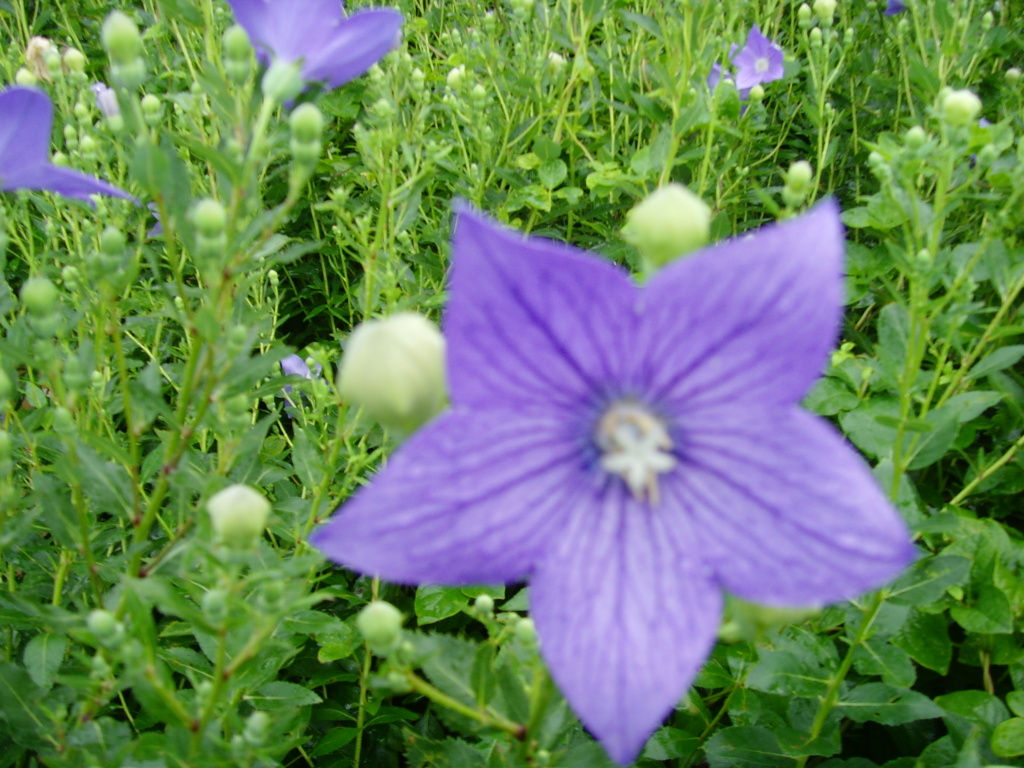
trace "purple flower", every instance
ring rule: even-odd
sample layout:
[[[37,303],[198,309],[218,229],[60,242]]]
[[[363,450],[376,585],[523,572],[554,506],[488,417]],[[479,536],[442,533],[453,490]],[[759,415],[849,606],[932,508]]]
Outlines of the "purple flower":
[[[888,0],[886,9],[883,15],[894,15],[903,11],[906,10],[906,4],[897,0]]]
[[[730,59],[737,69],[735,81],[737,87],[741,92],[758,84],[770,82],[779,79],[783,76],[783,52],[777,45],[763,35],[755,24],[749,32],[746,45]]]
[[[361,75],[398,43],[403,16],[397,11],[387,8],[372,9],[360,12],[346,18],[341,0],[228,0],[238,23],[247,31],[261,61],[267,65],[272,58],[286,63],[301,62],[301,77],[307,82],[324,81],[333,89]]]
[[[294,375],[309,379],[321,375],[322,367],[318,362],[315,367],[315,373],[311,371],[308,365],[304,359],[298,355],[293,354],[283,358],[280,362],[281,368],[284,375],[290,376]],[[282,394],[288,406],[294,406],[296,405],[289,396],[293,390],[292,385],[285,385],[284,389]]]
[[[0,191],[29,190],[47,190],[64,196],[88,201],[91,194],[101,194],[120,197],[138,202],[133,196],[109,183],[70,169],[55,166],[49,162],[48,156],[53,116],[52,105],[46,93],[27,87],[12,87],[0,94]]]
[[[90,86],[90,90],[94,93],[96,104],[101,113],[107,118],[120,116],[120,109],[116,94],[113,89],[102,83],[98,82]]]
[[[313,536],[313,543],[342,565],[396,582],[458,584],[530,581],[531,611],[550,673],[581,720],[619,763],[630,761],[688,688],[713,646],[722,611],[722,593],[781,607],[850,599],[895,577],[914,555],[908,531],[861,459],[830,425],[797,406],[817,378],[835,340],[841,316],[843,235],[836,204],[827,201],[803,216],[671,263],[638,288],[624,270],[590,254],[541,238],[523,238],[462,205],[458,209],[446,330],[451,407],[413,436],[378,475]]]

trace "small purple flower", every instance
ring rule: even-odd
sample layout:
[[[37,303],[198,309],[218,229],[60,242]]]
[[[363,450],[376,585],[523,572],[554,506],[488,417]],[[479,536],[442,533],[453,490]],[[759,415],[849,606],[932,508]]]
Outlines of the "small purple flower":
[[[261,61],[266,65],[272,58],[286,63],[301,62],[301,76],[306,82],[324,81],[333,89],[359,76],[398,44],[403,17],[398,11],[388,8],[369,9],[345,18],[342,0],[228,0],[238,22],[247,32]]]
[[[737,70],[735,81],[737,88],[741,91],[749,89],[756,85],[780,79],[783,75],[783,53],[781,48],[763,35],[755,24],[749,32],[746,44],[731,60]]]
[[[311,371],[308,365],[304,359],[298,355],[293,354],[283,358],[280,362],[281,368],[284,375],[290,376],[294,375],[309,379],[321,376],[322,366],[316,362],[315,372]],[[293,390],[292,385],[285,385],[283,392],[283,396],[288,406],[296,406],[295,402],[289,396]]]
[[[90,90],[94,93],[96,104],[101,113],[107,118],[120,116],[120,108],[115,91],[103,83],[98,82],[90,86]]]
[[[888,0],[886,10],[884,11],[884,15],[894,15],[906,10],[907,5],[899,0]]]
[[[829,424],[798,407],[828,358],[841,319],[843,234],[836,204],[826,201],[804,216],[710,248],[665,267],[639,288],[624,270],[588,253],[540,238],[524,238],[461,204],[457,209],[450,294],[445,320],[451,407],[411,437],[381,472],[312,537],[315,545],[340,564],[399,583],[468,584],[530,580],[531,612],[549,671],[574,710],[617,762],[630,762],[692,682],[714,644],[725,592],[771,606],[796,606],[844,600],[880,586],[898,574],[914,555],[908,531],[861,459]]]
[[[33,88],[13,87],[0,93],[0,191],[29,190],[46,190],[68,197],[89,201],[90,195],[99,194],[120,197],[138,202],[133,196],[109,183],[70,169],[55,166],[49,162],[49,146],[53,117],[52,104],[46,94]]]

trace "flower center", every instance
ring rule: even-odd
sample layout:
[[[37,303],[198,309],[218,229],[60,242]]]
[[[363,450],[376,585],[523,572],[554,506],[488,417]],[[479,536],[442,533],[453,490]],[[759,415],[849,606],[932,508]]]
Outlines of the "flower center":
[[[671,451],[673,444],[662,420],[642,405],[632,400],[620,400],[612,403],[598,421],[595,434],[595,443],[601,452],[600,465],[607,472],[620,476],[638,500],[646,500],[654,506],[659,502],[658,475],[675,467],[676,460]]]
[[[755,67],[754,65],[755,72],[760,73],[767,72],[769,68],[769,60],[765,57],[760,57],[755,60]]]

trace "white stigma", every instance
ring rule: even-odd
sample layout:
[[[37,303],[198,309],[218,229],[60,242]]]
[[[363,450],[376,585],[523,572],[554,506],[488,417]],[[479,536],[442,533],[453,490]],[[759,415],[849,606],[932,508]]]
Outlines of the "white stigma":
[[[620,400],[611,404],[598,422],[594,440],[601,452],[600,465],[606,471],[620,476],[638,500],[646,500],[653,506],[659,503],[658,475],[675,467],[676,460],[671,451],[673,444],[663,422],[640,404],[630,400]]]
[[[768,71],[769,67],[769,60],[765,57],[760,57],[755,60],[755,72],[762,73]]]

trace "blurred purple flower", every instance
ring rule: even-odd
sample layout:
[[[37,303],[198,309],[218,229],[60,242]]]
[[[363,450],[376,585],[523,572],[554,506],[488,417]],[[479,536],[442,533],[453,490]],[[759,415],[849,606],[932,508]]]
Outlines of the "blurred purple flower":
[[[897,0],[888,0],[886,9],[883,15],[894,15],[903,11],[906,10],[906,4]]]
[[[41,91],[25,87],[12,87],[0,93],[0,191],[27,190],[47,190],[63,196],[88,201],[91,195],[100,194],[125,198],[138,203],[132,195],[108,183],[77,171],[56,166],[49,162],[49,147],[53,118],[53,108],[48,96]]]
[[[731,73],[723,69],[722,64],[714,63],[706,81],[708,88],[713,92],[721,82],[725,82],[734,83],[733,77]],[[743,102],[748,96],[750,91],[749,87],[738,91],[740,99]]]
[[[352,80],[364,73],[398,43],[403,16],[397,11],[388,7],[364,10],[345,18],[342,0],[228,0],[238,23],[246,30],[262,63],[267,64],[273,59],[288,63],[301,62],[301,76],[306,82],[323,81],[333,88]]]
[[[289,376],[300,376],[308,379],[321,376],[322,366],[316,362],[315,372],[311,371],[308,365],[304,359],[298,355],[292,354],[282,359],[280,363],[283,374]],[[293,390],[292,385],[285,385],[282,395],[288,406],[294,407],[296,404],[289,396]]]
[[[120,108],[115,91],[103,83],[97,82],[92,85],[90,89],[94,94],[96,103],[98,108],[103,115],[108,118],[115,117],[120,115]]]
[[[827,201],[803,216],[672,263],[638,288],[624,270],[583,251],[506,230],[463,204],[458,207],[449,303],[445,317],[452,407],[411,437],[378,475],[312,536],[312,542],[340,564],[399,583],[470,584],[530,580],[530,605],[543,657],[569,704],[617,762],[630,762],[692,682],[714,644],[725,590],[743,599],[778,606],[817,604],[851,598],[894,578],[914,556],[908,531],[859,456],[829,424],[798,407],[825,364],[841,321],[843,236],[837,205]]]
[[[741,91],[748,90],[755,85],[779,80],[783,75],[783,53],[780,47],[764,36],[755,24],[749,32],[746,45],[730,59],[737,70],[735,80],[737,88]]]

